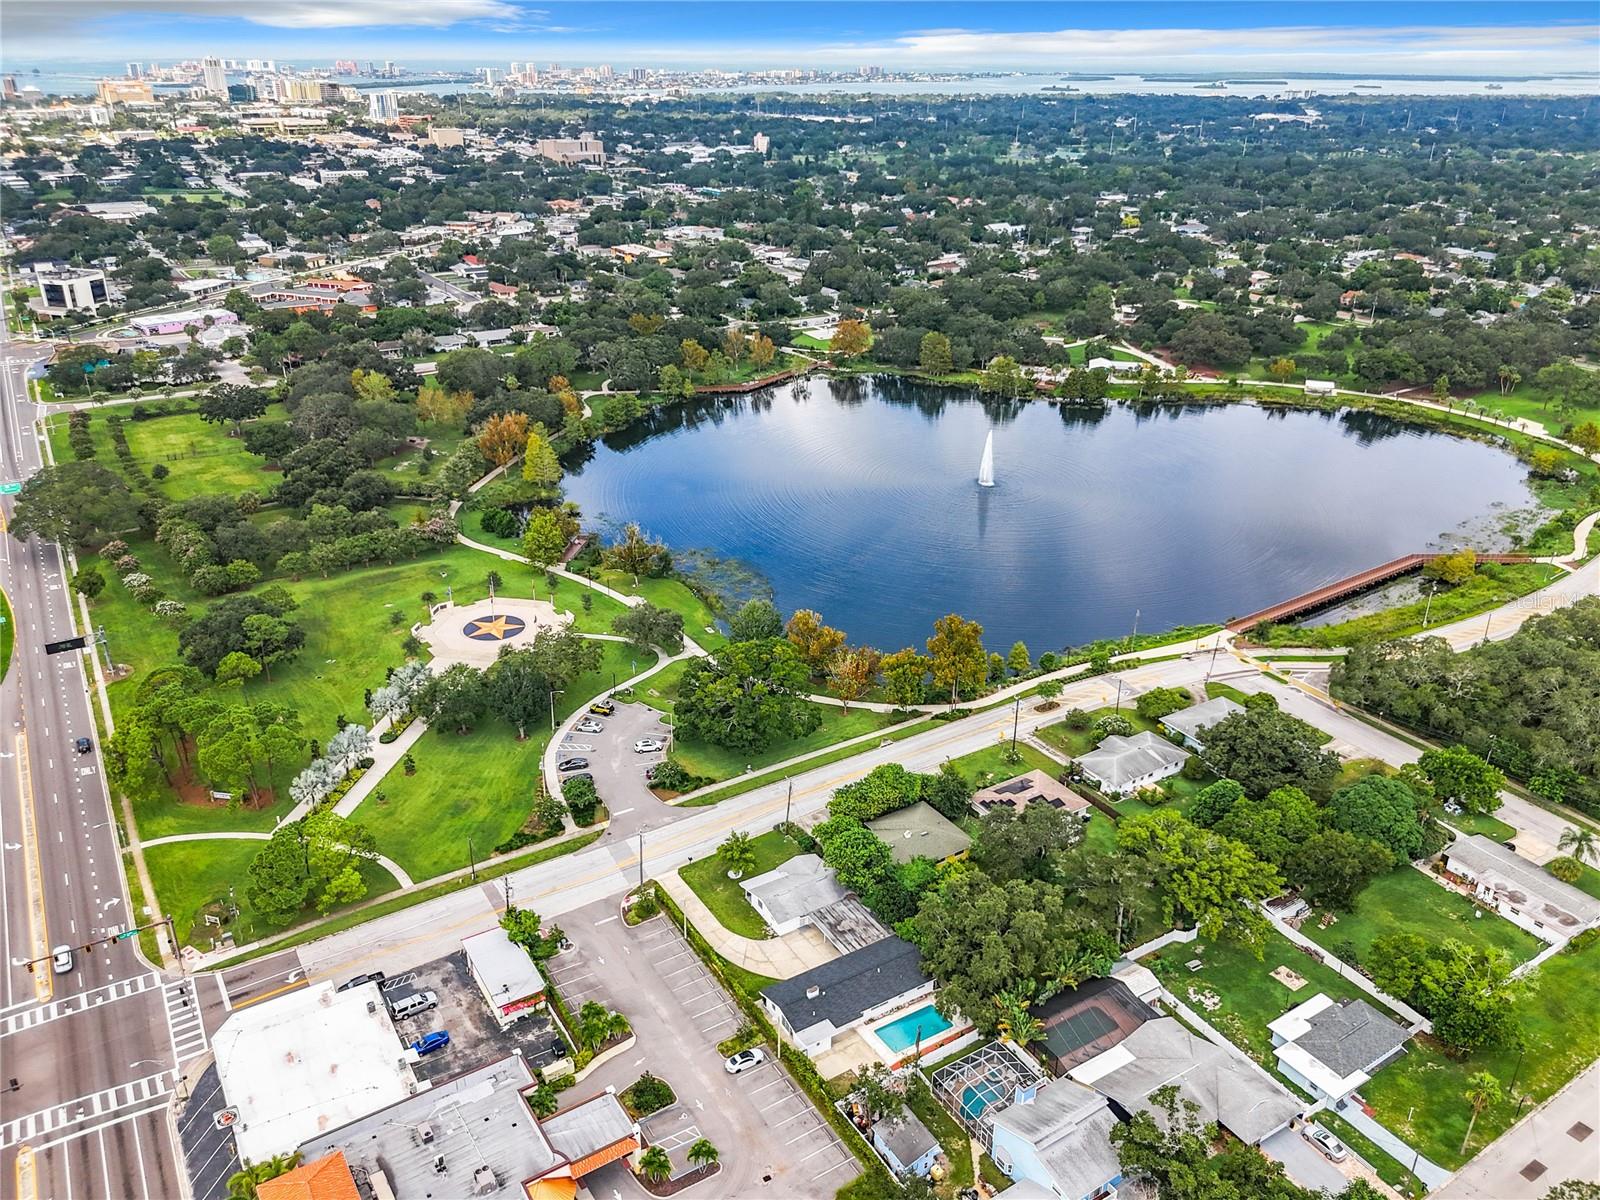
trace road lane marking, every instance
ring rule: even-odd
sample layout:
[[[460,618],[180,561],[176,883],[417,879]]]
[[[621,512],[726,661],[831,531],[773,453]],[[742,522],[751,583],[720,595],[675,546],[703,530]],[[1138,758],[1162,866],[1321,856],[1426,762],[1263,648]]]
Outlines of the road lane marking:
[[[44,897],[43,875],[38,843],[37,821],[26,737],[20,733],[16,735],[17,768],[21,800],[19,807],[22,819],[20,836],[24,851],[25,872],[28,886],[28,909],[32,944],[30,959],[45,960],[49,953],[49,939]],[[47,961],[35,962],[32,973],[36,1000],[41,1003],[50,1002],[54,993],[53,973]]]

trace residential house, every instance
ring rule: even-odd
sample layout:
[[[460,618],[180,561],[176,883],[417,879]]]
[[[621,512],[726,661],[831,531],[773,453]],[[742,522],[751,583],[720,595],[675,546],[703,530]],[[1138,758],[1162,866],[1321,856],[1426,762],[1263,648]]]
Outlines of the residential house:
[[[1152,1108],[1151,1095],[1165,1088],[1175,1087],[1180,1098],[1195,1105],[1200,1122],[1216,1122],[1246,1144],[1255,1145],[1289,1124],[1303,1107],[1288,1092],[1234,1051],[1210,1042],[1171,1017],[1161,1017],[1141,1025],[1111,1049],[1071,1069],[1069,1076],[1108,1097],[1125,1115],[1149,1109],[1160,1123],[1167,1119],[1163,1110]]]
[[[788,860],[770,871],[741,882],[740,886],[751,906],[777,937],[793,932],[810,923],[812,914],[844,899],[849,893],[837,880],[833,871],[816,855],[802,854]]]
[[[871,1128],[870,1141],[874,1148],[897,1177],[909,1174],[925,1177],[929,1175],[941,1150],[940,1143],[913,1112],[907,1109],[898,1116],[877,1121]]]
[[[1019,812],[1034,803],[1043,803],[1070,813],[1084,813],[1089,807],[1089,802],[1043,770],[1033,770],[1024,774],[977,791],[970,802],[981,817],[999,808],[1010,808]]]
[[[1131,990],[1127,982],[1116,977],[1102,977],[1064,990],[1030,1009],[1031,1015],[1040,1022],[1043,1033],[1035,1050],[1052,1074],[1062,1075],[1117,1045],[1146,1022],[1157,1019],[1160,1014]]]
[[[919,949],[892,934],[793,977],[768,986],[761,993],[762,1002],[782,1034],[813,1058],[827,1051],[839,1035],[917,998],[932,996],[935,983],[921,970]]]
[[[864,826],[889,846],[895,862],[904,864],[922,856],[940,864],[964,855],[971,846],[971,837],[923,800],[909,806],[890,812],[866,822]]]
[[[1190,754],[1151,731],[1142,731],[1131,736],[1113,735],[1106,737],[1095,750],[1081,756],[1078,761],[1084,772],[1106,792],[1124,793],[1150,786],[1178,772]]]
[[[1338,1001],[1319,993],[1268,1024],[1281,1073],[1316,1099],[1336,1104],[1360,1088],[1382,1067],[1400,1055],[1412,1033],[1360,998]]]
[[[1161,719],[1161,724],[1170,731],[1180,735],[1185,745],[1196,751],[1204,749],[1200,735],[1205,729],[1220,723],[1227,718],[1245,711],[1242,705],[1225,696],[1219,696],[1171,714]]]
[[[1556,878],[1543,869],[1490,838],[1477,834],[1460,836],[1443,852],[1442,861],[1447,874],[1472,888],[1474,897],[1508,920],[1552,944],[1560,944],[1584,930],[1600,925],[1600,900]]]
[[[992,1118],[990,1156],[1008,1177],[1047,1189],[1050,1195],[1068,1200],[1091,1200],[1114,1196],[1123,1174],[1109,1135],[1117,1121],[1105,1098],[1090,1088],[1069,1079],[1057,1079],[1021,1090],[1017,1099]]]

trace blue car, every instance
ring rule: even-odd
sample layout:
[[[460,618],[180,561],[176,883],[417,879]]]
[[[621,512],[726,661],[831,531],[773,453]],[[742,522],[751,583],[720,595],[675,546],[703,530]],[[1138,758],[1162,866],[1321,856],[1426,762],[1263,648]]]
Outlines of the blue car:
[[[411,1048],[420,1056],[424,1056],[448,1046],[451,1040],[448,1031],[435,1031],[427,1034],[422,1038],[412,1044]]]

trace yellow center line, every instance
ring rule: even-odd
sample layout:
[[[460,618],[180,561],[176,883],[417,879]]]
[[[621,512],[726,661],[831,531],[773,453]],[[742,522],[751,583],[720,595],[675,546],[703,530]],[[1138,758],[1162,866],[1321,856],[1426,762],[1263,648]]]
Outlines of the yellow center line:
[[[21,836],[24,848],[24,861],[29,893],[28,905],[30,929],[33,945],[30,959],[41,960],[48,956],[49,940],[33,788],[25,735],[20,733],[16,736],[21,822]],[[33,978],[37,1002],[46,1003],[53,998],[53,971],[47,962],[39,961],[34,963]]]

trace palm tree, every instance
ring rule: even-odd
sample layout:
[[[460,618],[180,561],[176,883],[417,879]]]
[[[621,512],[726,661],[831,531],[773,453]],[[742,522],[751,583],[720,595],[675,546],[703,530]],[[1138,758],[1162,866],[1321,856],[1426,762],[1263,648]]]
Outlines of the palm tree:
[[[620,1013],[608,1010],[598,1002],[591,1000],[585,1002],[580,1010],[577,1021],[577,1033],[580,1043],[592,1052],[598,1051],[599,1046],[612,1039],[625,1036],[631,1028],[627,1020]]]
[[[1032,997],[1019,992],[1003,992],[993,997],[993,1001],[1000,1013],[998,1027],[1002,1037],[1021,1048],[1041,1038],[1044,1032],[1042,1024],[1028,1012]]]
[[[1477,1117],[1486,1106],[1501,1099],[1503,1094],[1498,1080],[1491,1073],[1480,1071],[1469,1077],[1463,1097],[1470,1103],[1472,1112],[1460,1152],[1464,1156]]]
[[[755,865],[755,853],[748,833],[734,832],[719,846],[718,855],[730,879],[737,879]]]
[[[1581,862],[1586,861],[1600,865],[1600,840],[1593,829],[1585,826],[1573,826],[1565,829],[1558,840],[1558,850]]]
[[[644,1151],[639,1164],[640,1173],[647,1179],[653,1182],[661,1182],[670,1176],[672,1167],[668,1153],[659,1146],[651,1146]]]
[[[542,1120],[554,1115],[558,1107],[558,1098],[555,1089],[548,1084],[540,1084],[528,1097],[529,1105],[535,1116]]]
[[[718,1162],[721,1153],[708,1139],[701,1137],[692,1144],[687,1152],[688,1161],[696,1164],[703,1173]]]
[[[228,1179],[227,1200],[257,1200],[259,1183],[268,1181],[286,1173],[300,1164],[302,1155],[297,1151],[292,1153],[276,1155],[269,1159],[253,1164],[246,1163]]]

